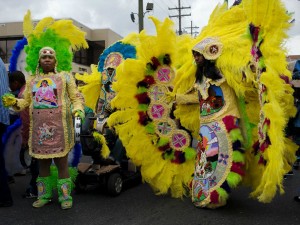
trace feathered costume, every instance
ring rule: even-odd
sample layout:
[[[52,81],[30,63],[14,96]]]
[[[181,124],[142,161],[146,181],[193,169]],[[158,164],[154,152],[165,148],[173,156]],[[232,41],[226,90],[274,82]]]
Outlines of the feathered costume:
[[[279,0],[258,1],[254,0],[246,0],[228,10],[226,3],[217,6],[213,12],[207,25],[196,39],[190,40],[185,37],[176,37],[171,21],[167,19],[162,23],[153,18],[157,32],[157,36],[149,36],[144,31],[140,33],[137,48],[137,59],[128,59],[117,68],[117,81],[112,88],[118,93],[112,103],[118,110],[109,117],[109,124],[115,127],[129,156],[135,164],[140,165],[143,179],[151,185],[158,194],[171,193],[175,198],[189,193],[196,206],[214,208],[227,204],[228,193],[242,181],[253,188],[252,196],[263,202],[270,202],[278,190],[283,193],[282,181],[283,176],[290,168],[291,164],[295,159],[296,146],[285,135],[285,128],[289,118],[295,115],[293,103],[292,89],[289,83],[292,74],[288,71],[284,50],[281,45],[286,35],[286,31],[289,27],[289,18],[283,5]],[[200,53],[218,68],[221,73],[222,79],[214,80],[205,77],[203,82],[195,82],[196,67],[193,62],[192,49]],[[170,103],[170,98],[176,98],[175,104]],[[192,145],[191,135],[196,141]]]
[[[33,28],[29,12],[24,19],[24,34],[28,41],[28,45],[25,47],[27,67],[26,69],[33,74],[32,78],[26,83],[26,89],[24,93],[24,99],[18,99],[16,110],[22,110],[30,104],[30,112],[31,120],[29,146],[30,154],[36,158],[46,158],[61,157],[67,154],[74,145],[74,130],[71,125],[73,124],[72,119],[70,108],[70,100],[63,96],[68,92],[72,101],[73,111],[79,110],[83,111],[82,101],[77,97],[78,95],[73,76],[66,72],[71,70],[72,54],[69,48],[70,47],[77,51],[81,47],[88,47],[84,37],[84,33],[74,26],[71,21],[65,20],[56,21],[50,17],[43,19]],[[51,47],[56,51],[57,67],[57,74],[47,75],[40,74],[38,63],[39,59],[39,50],[45,46]],[[40,85],[42,81],[46,81],[53,91],[49,90],[46,97],[50,102],[40,103],[38,102],[40,90]],[[32,118],[39,115],[50,118],[53,114],[52,124],[46,122],[41,118],[40,122],[36,121],[33,123]],[[53,141],[54,136],[58,137],[58,133],[64,139],[57,141]],[[61,102],[56,102],[55,99],[61,99]],[[42,152],[38,149],[42,146],[43,150]],[[65,144],[62,148],[61,141]],[[46,154],[45,151],[46,149],[49,149]]]
[[[137,40],[135,35],[131,35],[124,39],[123,39],[113,44],[103,51],[103,52],[99,57],[99,61],[98,66],[91,65],[92,74],[85,73],[82,75],[77,73],[75,76],[76,79],[84,82],[84,86],[78,87],[83,96],[85,100],[87,106],[93,110],[93,111],[104,115],[104,111],[108,111],[111,112],[111,108],[110,101],[115,97],[115,93],[111,86],[115,79],[116,74],[115,70],[123,61],[129,58],[136,58],[136,51],[134,45]],[[110,155],[110,151],[108,147],[104,136],[98,132],[93,132],[94,139],[102,145],[101,153],[102,157],[106,158]],[[97,104],[100,100],[103,105],[99,111]],[[111,74],[107,71],[113,68],[113,72]]]
[[[85,37],[85,33],[75,26],[71,20],[60,20],[56,21],[50,17],[43,18],[34,28],[31,18],[30,11],[24,16],[23,31],[28,43],[25,47],[27,65],[26,70],[33,75],[26,82],[26,88],[24,92],[24,99],[14,99],[8,95],[2,97],[8,106],[12,106],[17,112],[29,107],[30,122],[29,143],[28,141],[30,155],[39,159],[48,159],[66,156],[74,146],[74,131],[72,115],[76,112],[84,112],[83,103],[79,96],[74,77],[69,72],[71,69],[73,55],[72,50],[74,51],[88,47]],[[70,178],[57,179],[57,172],[51,170],[51,176],[43,177],[38,177],[37,181],[38,193],[38,200],[33,203],[33,207],[41,207],[51,201],[52,195],[52,189],[57,187],[59,196],[59,200],[63,209],[72,207],[72,198],[70,194],[74,185],[74,181],[76,170],[70,170]],[[53,73],[44,74],[39,64],[40,58],[45,52],[55,58],[56,66]],[[78,159],[78,149],[75,149],[73,156]],[[79,162],[72,161],[76,164]]]

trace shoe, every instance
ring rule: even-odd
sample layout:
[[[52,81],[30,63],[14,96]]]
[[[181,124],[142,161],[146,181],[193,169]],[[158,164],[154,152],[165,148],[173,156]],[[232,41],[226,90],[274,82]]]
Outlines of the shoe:
[[[294,172],[292,170],[287,173],[284,175],[291,176],[289,175],[294,175]]]
[[[294,199],[295,201],[300,202],[300,196],[295,196]]]
[[[73,205],[72,200],[65,200],[67,201],[63,201],[61,204],[61,209],[65,210],[68,209],[72,208],[72,203]]]
[[[28,188],[25,193],[25,194],[22,195],[24,199],[25,198],[29,199],[33,198],[37,198],[38,194],[37,196],[37,192],[35,192],[30,188]]]
[[[12,200],[9,200],[5,201],[1,201],[0,203],[0,207],[11,207],[13,205],[13,201]]]
[[[32,206],[35,208],[40,208],[46,205],[47,204],[51,203],[52,201],[52,199],[47,199],[43,198],[45,199],[39,199],[34,202],[33,202]]]

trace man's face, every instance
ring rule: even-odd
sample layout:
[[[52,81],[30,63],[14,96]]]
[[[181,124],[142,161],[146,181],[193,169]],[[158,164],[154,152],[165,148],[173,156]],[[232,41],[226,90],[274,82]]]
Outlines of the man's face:
[[[196,63],[196,64],[201,66],[202,65],[203,65],[205,59],[203,55],[198,52],[194,51],[193,52],[193,56]]]
[[[109,75],[112,75],[114,71],[114,69],[112,68],[108,68],[107,70]]]

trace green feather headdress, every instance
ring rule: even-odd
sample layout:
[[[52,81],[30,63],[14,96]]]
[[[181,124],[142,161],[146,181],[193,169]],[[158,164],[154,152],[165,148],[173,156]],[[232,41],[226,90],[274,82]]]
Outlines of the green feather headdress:
[[[85,39],[85,33],[73,24],[72,20],[61,20],[55,21],[52,17],[47,17],[43,19],[34,27],[32,22],[30,10],[26,12],[28,13],[24,16],[23,31],[24,35],[28,41],[28,45],[24,48],[27,55],[26,60],[27,65],[26,70],[35,73],[36,69],[38,65],[39,57],[39,53],[40,49],[46,46],[50,47],[54,49],[56,53],[57,65],[57,71],[70,71],[72,67],[73,51],[77,51],[81,48],[88,48],[88,45]]]

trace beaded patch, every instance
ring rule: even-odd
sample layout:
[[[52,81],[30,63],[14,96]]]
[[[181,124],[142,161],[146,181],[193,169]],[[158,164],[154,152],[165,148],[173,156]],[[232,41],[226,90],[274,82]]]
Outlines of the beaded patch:
[[[44,122],[42,126],[38,128],[39,130],[38,129],[39,139],[39,145],[42,145],[44,141],[48,140],[52,141],[55,133],[55,128],[50,126],[45,123]]]
[[[163,118],[166,118],[169,113],[170,113],[170,109],[166,104],[162,103],[153,103],[149,105],[148,112],[150,118],[155,120]]]
[[[56,83],[50,78],[44,78],[36,82],[33,86],[32,94],[33,96],[33,105],[34,109],[41,109],[58,108],[58,103],[57,92]]]
[[[113,68],[116,69],[119,64],[120,66],[120,64],[123,60],[123,58],[121,54],[117,52],[113,52],[109,54],[106,58],[104,63],[104,67],[105,69],[109,68]]]
[[[156,101],[160,101],[164,96],[165,98],[165,93],[169,90],[164,86],[158,85],[154,85],[150,88],[149,89],[149,97],[152,99],[150,100]]]
[[[166,85],[169,84],[170,86],[174,78],[174,72],[172,68],[168,66],[162,66],[158,68],[154,77],[155,81],[158,83],[164,84]]]
[[[165,120],[158,120],[154,122],[156,126],[155,125],[156,130],[156,134],[157,133],[163,136],[168,136],[172,131],[172,130],[176,129],[176,125],[174,121],[172,119],[169,119]]]
[[[193,197],[193,201],[200,205],[207,204],[202,201],[208,198],[210,193],[218,188],[225,180],[231,167],[232,163],[232,151],[231,142],[226,130],[225,125],[221,122],[215,122],[217,121],[205,124],[202,124],[200,128],[200,135],[201,139],[198,143],[197,148],[197,153],[194,176],[192,193]]]
[[[170,144],[172,148],[174,148],[176,150],[181,150],[189,146],[190,144],[190,138],[189,134],[185,131],[181,130],[176,130],[172,135]]]
[[[225,103],[222,90],[220,87],[213,85],[211,85],[208,90],[209,97],[200,100],[200,114],[202,117],[205,116],[211,115],[221,110],[225,104]]]
[[[69,185],[66,183],[65,183],[61,185],[62,194],[62,198],[65,200],[68,200],[70,198],[69,193]]]
[[[45,195],[46,192],[45,183],[41,181],[38,181],[37,183],[38,195],[41,196]]]

